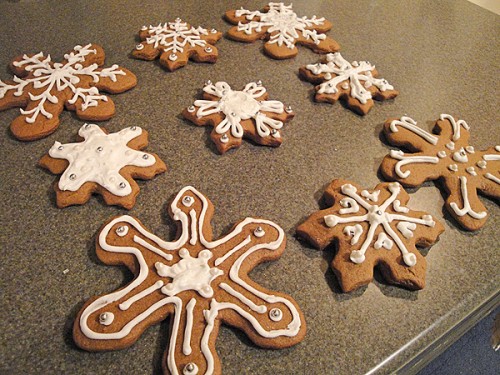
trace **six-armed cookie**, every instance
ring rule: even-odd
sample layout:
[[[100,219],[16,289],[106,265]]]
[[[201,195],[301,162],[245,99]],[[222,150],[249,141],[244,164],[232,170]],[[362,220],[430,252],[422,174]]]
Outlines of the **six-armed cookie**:
[[[64,55],[64,60],[60,63],[53,62],[50,55],[45,56],[42,52],[34,55],[25,55],[17,58],[11,63],[10,67],[15,76],[13,81],[0,82],[0,111],[13,107],[22,107],[20,116],[12,122],[10,128],[15,137],[21,140],[29,141],[42,138],[54,132],[59,124],[59,116],[64,108],[74,111],[80,119],[95,121],[102,121],[111,118],[115,112],[114,102],[108,96],[101,94],[100,90],[113,94],[123,92],[134,87],[137,82],[135,75],[125,68],[114,65],[108,68],[100,67],[104,64],[105,56],[104,50],[99,45],[89,44],[85,46],[75,46],[71,52]]]
[[[407,154],[399,150],[391,150],[390,154],[385,157],[380,168],[384,176],[391,180],[396,180],[407,186],[415,187],[422,184],[428,180],[435,180],[443,186],[446,197],[445,205],[448,211],[463,228],[473,231],[482,227],[487,220],[487,211],[478,196],[478,191],[489,197],[498,199],[500,195],[500,146],[491,147],[483,151],[477,150],[469,144],[469,135],[470,126],[463,120],[458,120],[447,114],[442,114],[436,122],[432,134],[420,128],[414,120],[406,116],[396,119],[390,119],[385,122],[384,133],[390,144],[407,149],[411,153]]]
[[[350,63],[346,60],[338,52],[333,54],[328,54],[322,62],[305,66],[300,68],[299,73],[302,78],[317,85],[315,88],[316,92],[315,97],[315,101],[322,102],[334,103],[340,99],[345,101],[346,105],[351,109],[361,115],[366,115],[374,105],[373,99],[380,100],[392,99],[399,94],[385,79],[376,78],[378,74],[375,66],[366,61],[355,61]]]
[[[151,233],[136,219],[128,215],[115,217],[102,227],[96,242],[97,255],[105,264],[126,266],[136,275],[132,282],[114,292],[89,300],[78,314],[73,331],[75,342],[83,349],[93,351],[121,349],[132,345],[148,327],[170,317],[170,342],[163,359],[164,372],[172,374],[221,374],[221,364],[215,348],[220,324],[224,323],[242,330],[256,345],[268,348],[284,348],[298,343],[304,337],[306,329],[304,318],[297,304],[290,296],[264,288],[251,280],[248,274],[257,264],[278,258],[284,252],[286,239],[284,231],[275,223],[263,219],[245,218],[223,237],[214,241],[210,223],[214,209],[210,201],[194,188],[188,186],[181,190],[171,204],[170,214],[178,223],[178,238],[172,242],[165,241]]]
[[[243,42],[253,42],[259,39],[268,39],[263,48],[266,54],[275,59],[287,59],[296,56],[298,52],[296,44],[303,45],[318,53],[337,52],[340,48],[336,41],[328,37],[324,33],[332,28],[331,23],[323,18],[311,17],[313,18],[300,17],[293,11],[292,6],[281,3],[270,3],[261,11],[252,11],[244,9],[226,11],[225,18],[233,24],[238,24],[228,31],[227,35],[232,39]]]
[[[290,106],[285,107],[284,103],[274,100],[267,100],[268,96],[267,91],[260,81],[247,84],[242,91],[232,90],[227,82],[218,82],[214,84],[208,80],[203,89],[203,100],[196,100],[193,105],[183,110],[183,116],[195,124],[201,126],[210,125],[214,127],[211,137],[221,155],[230,149],[240,147],[243,137],[249,138],[258,144],[275,147],[280,146],[282,142],[280,130],[286,122],[290,121],[295,116]]]
[[[105,130],[94,124],[84,124],[78,132],[81,142],[65,144],[56,141],[47,154],[41,158],[40,165],[56,174],[63,174],[54,186],[56,193],[57,207],[62,208],[72,205],[77,205],[86,203],[94,192],[103,196],[105,202],[110,205],[118,205],[128,209],[133,207],[140,189],[133,178],[146,179],[151,179],[156,175],[167,170],[164,163],[157,155],[139,151],[148,145],[148,133],[139,127],[135,126],[124,129],[116,133],[108,134]]]
[[[364,190],[349,181],[341,180],[334,180],[325,191],[324,198],[329,208],[315,212],[297,228],[297,235],[321,250],[334,241],[338,250],[332,263],[332,267],[344,292],[352,291],[371,282],[374,268],[378,266],[387,281],[411,289],[422,289],[425,284],[426,262],[415,246],[427,247],[435,243],[445,228],[431,216],[423,212],[413,211],[406,206],[409,200],[409,196],[399,183],[381,183],[373,190]]]
[[[173,71],[186,65],[189,59],[199,62],[215,63],[218,56],[218,51],[214,44],[222,37],[222,33],[214,29],[208,30],[201,27],[195,28],[178,18],[173,22],[168,22],[154,26],[143,26],[139,33],[141,41],[132,52],[132,56],[139,59],[148,60],[154,60],[159,57],[160,64],[170,71]]]

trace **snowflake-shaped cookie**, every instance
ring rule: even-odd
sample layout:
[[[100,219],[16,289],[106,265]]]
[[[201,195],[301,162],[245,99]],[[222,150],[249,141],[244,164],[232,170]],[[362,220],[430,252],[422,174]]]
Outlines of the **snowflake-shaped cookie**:
[[[333,103],[340,99],[345,101],[347,106],[356,112],[361,115],[366,115],[374,105],[373,99],[380,100],[392,99],[399,94],[385,79],[376,78],[378,74],[375,66],[366,61],[355,61],[350,63],[346,60],[338,53],[328,54],[324,60],[320,63],[308,65],[299,69],[300,77],[319,86],[316,86],[315,101]]]
[[[60,63],[53,62],[50,55],[46,56],[41,52],[34,55],[24,55],[15,59],[10,66],[15,76],[13,81],[0,82],[0,110],[15,107],[22,107],[20,116],[11,123],[11,130],[15,137],[21,140],[35,140],[46,136],[54,132],[59,124],[59,116],[63,108],[74,111],[78,117],[85,120],[102,121],[111,118],[115,112],[114,102],[107,96],[100,93],[100,89],[110,93],[121,93],[134,87],[137,82],[135,75],[128,70],[113,64],[110,68],[100,68],[104,64],[105,56],[104,50],[99,45],[89,44],[85,46],[75,46],[72,52],[64,55],[64,60]]]
[[[154,60],[159,56],[160,64],[170,71],[173,71],[186,65],[189,59],[199,62],[215,63],[218,56],[218,51],[214,44],[222,37],[222,33],[214,29],[208,30],[201,27],[195,28],[178,18],[173,22],[169,22],[155,26],[143,26],[139,33],[141,41],[132,52],[132,56],[145,60]]]
[[[268,348],[284,348],[298,343],[305,335],[305,321],[296,303],[290,296],[261,287],[251,280],[248,274],[257,264],[278,258],[284,250],[286,238],[283,230],[273,222],[262,219],[247,218],[234,226],[230,233],[217,240],[213,240],[210,222],[214,209],[210,201],[194,188],[187,186],[179,192],[170,207],[170,214],[179,224],[178,240],[167,242],[152,234],[136,219],[127,215],[114,218],[103,226],[98,236],[96,253],[104,263],[112,265],[121,264],[127,266],[136,276],[131,283],[114,292],[89,300],[79,313],[74,326],[74,338],[79,347],[90,351],[120,349],[132,345],[148,327],[170,317],[170,342],[162,364],[166,374],[212,374],[221,372],[221,365],[215,349],[218,330],[222,322],[243,330],[256,345]]]
[[[82,142],[65,144],[56,141],[47,154],[41,158],[40,165],[55,174],[62,174],[58,183],[54,185],[58,207],[62,208],[72,205],[85,204],[94,192],[102,195],[106,203],[110,205],[118,205],[128,209],[133,207],[140,189],[133,178],[152,179],[155,175],[166,171],[166,166],[157,155],[138,151],[146,147],[148,143],[148,133],[139,127],[126,128],[116,133],[108,134],[105,130],[94,124],[85,124],[80,129],[78,133]]]
[[[435,243],[445,228],[431,216],[423,212],[413,211],[406,207],[409,197],[399,183],[381,183],[372,191],[364,190],[349,181],[334,180],[325,191],[324,198],[329,208],[314,213],[297,228],[297,234],[319,249],[323,249],[332,242],[337,243],[338,251],[332,263],[332,267],[344,292],[349,292],[369,283],[373,278],[373,268],[378,265],[387,281],[411,289],[422,289],[425,283],[426,260],[417,250],[415,246],[429,246]]]
[[[430,133],[420,128],[414,120],[406,116],[396,119],[387,120],[384,126],[384,133],[390,144],[407,149],[412,154],[407,154],[399,150],[391,150],[390,154],[385,157],[381,165],[381,170],[385,177],[391,180],[396,180],[408,186],[414,187],[420,185],[428,180],[436,180],[442,185],[447,196],[445,206],[449,212],[464,229],[471,230],[477,230],[483,226],[487,218],[487,213],[485,208],[478,197],[478,191],[497,200],[500,196],[500,146],[492,147],[484,151],[475,150],[473,146],[469,145],[469,125],[463,120],[456,120],[448,114],[442,114],[436,122],[433,132]]]
[[[285,59],[295,57],[298,52],[295,44],[300,44],[312,49],[314,52],[325,53],[338,51],[340,48],[336,41],[328,37],[324,33],[332,28],[331,23],[323,18],[311,17],[313,18],[299,17],[292,9],[292,5],[271,2],[261,11],[252,11],[244,9],[227,11],[225,16],[228,21],[238,25],[231,28],[227,34],[232,39],[243,42],[253,42],[259,39],[268,39],[264,46],[264,51],[270,56],[276,59]]]
[[[294,116],[291,106],[285,107],[283,103],[275,100],[267,100],[268,94],[260,81],[247,84],[242,91],[232,90],[227,82],[218,82],[213,84],[208,80],[203,89],[203,100],[196,100],[193,105],[183,111],[184,117],[199,126],[212,125],[214,128],[211,134],[211,138],[221,154],[232,148],[240,147],[243,137],[249,138],[258,144],[276,147],[281,145],[282,139],[279,131],[287,121],[291,120]]]

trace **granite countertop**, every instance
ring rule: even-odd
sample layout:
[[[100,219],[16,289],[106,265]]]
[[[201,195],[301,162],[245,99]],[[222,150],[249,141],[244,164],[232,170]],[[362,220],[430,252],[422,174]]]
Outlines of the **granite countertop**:
[[[350,294],[343,294],[329,266],[334,251],[319,252],[294,238],[295,227],[318,208],[318,201],[326,185],[335,178],[346,178],[372,189],[380,180],[377,167],[390,148],[380,135],[384,119],[409,114],[425,128],[443,112],[465,119],[472,128],[471,143],[480,150],[500,143],[498,108],[500,93],[493,77],[498,73],[500,57],[499,16],[464,1],[423,1],[317,1],[294,0],[297,14],[324,16],[335,25],[328,35],[338,41],[347,60],[369,60],[401,94],[394,100],[377,104],[367,116],[358,116],[341,105],[317,104],[312,99],[312,85],[298,79],[298,67],[317,61],[320,56],[301,46],[297,58],[283,61],[270,60],[262,52],[262,43],[247,44],[221,39],[217,45],[221,54],[216,65],[193,63],[171,74],[157,64],[129,58],[141,26],[182,18],[194,25],[226,31],[231,27],[221,17],[228,8],[261,9],[263,1],[46,1],[0,1],[0,80],[12,78],[7,68],[13,56],[44,51],[59,59],[76,44],[98,43],[106,49],[106,64],[118,64],[132,70],[139,77],[136,89],[113,97],[117,109],[114,118],[101,124],[112,132],[137,124],[150,132],[148,151],[158,153],[170,169],[151,181],[139,182],[141,190],[135,207],[130,211],[105,205],[100,197],[93,197],[86,205],[57,209],[52,184],[58,178],[37,166],[38,160],[56,141],[71,142],[83,122],[67,111],[62,112],[60,128],[46,139],[26,143],[14,139],[7,126],[19,113],[17,108],[0,112],[2,135],[0,139],[1,284],[0,373],[136,374],[159,373],[162,354],[168,343],[168,320],[147,330],[135,345],[125,350],[92,354],[76,348],[70,331],[76,314],[89,297],[113,291],[131,281],[131,274],[122,268],[103,265],[95,256],[95,237],[102,224],[112,216],[131,213],[162,239],[173,240],[175,224],[166,211],[167,204],[183,186],[193,185],[208,196],[215,205],[214,233],[218,236],[227,232],[232,224],[250,215],[276,221],[287,233],[287,249],[280,260],[258,266],[250,275],[258,284],[292,295],[305,314],[309,330],[303,342],[286,350],[258,349],[242,332],[222,326],[216,343],[224,374],[318,374],[389,373],[404,366],[416,368],[433,356],[431,351],[499,299],[499,208],[493,200],[481,199],[491,215],[484,227],[473,234],[459,229],[444,210],[441,192],[431,183],[411,192],[411,207],[435,215],[446,227],[438,243],[427,252],[427,286],[418,292],[387,285],[378,277],[368,286]],[[182,119],[180,112],[194,101],[206,80],[228,82],[236,89],[260,78],[272,97],[294,107],[297,117],[283,129],[284,145],[275,149],[244,142],[242,147],[220,157],[209,139],[209,129],[199,128]]]

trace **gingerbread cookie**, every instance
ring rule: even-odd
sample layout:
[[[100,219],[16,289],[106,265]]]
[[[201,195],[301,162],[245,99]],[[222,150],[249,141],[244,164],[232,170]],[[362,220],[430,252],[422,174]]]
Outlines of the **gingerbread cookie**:
[[[284,348],[296,344],[304,337],[306,328],[304,318],[297,304],[290,296],[264,288],[251,280],[247,274],[258,264],[278,258],[285,249],[286,233],[277,225],[269,220],[248,218],[234,226],[230,233],[214,241],[210,223],[214,210],[212,203],[202,194],[189,185],[180,191],[171,204],[170,214],[178,223],[178,238],[173,242],[166,242],[148,231],[139,220],[127,215],[116,217],[103,226],[96,241],[96,253],[100,260],[109,265],[125,265],[136,275],[132,282],[114,292],[89,300],[78,314],[73,331],[75,342],[83,349],[93,351],[122,349],[133,344],[149,326],[156,324],[170,316],[170,342],[163,359],[164,372],[172,374],[221,374],[221,364],[215,348],[220,323],[225,323],[242,330],[258,346],[269,348]]]
[[[469,144],[469,135],[470,126],[463,120],[458,120],[447,114],[441,114],[440,119],[436,121],[432,134],[417,126],[416,122],[409,117],[404,116],[399,119],[390,119],[385,122],[384,129],[384,134],[391,145],[402,147],[411,152],[407,154],[399,150],[391,150],[390,154],[385,157],[381,165],[381,171],[387,179],[398,181],[407,186],[415,187],[429,180],[436,180],[442,185],[446,195],[445,208],[463,228],[473,231],[479,229],[485,224],[487,217],[487,210],[478,198],[478,191],[489,197],[496,199],[500,198],[500,146],[491,147],[484,151],[477,150]]]
[[[346,60],[338,53],[328,54],[321,63],[311,64],[300,68],[299,75],[305,80],[317,84],[315,98],[316,101],[321,102],[334,103],[340,99],[344,101],[347,107],[361,115],[366,115],[374,105],[373,99],[380,100],[392,99],[399,94],[385,79],[376,78],[378,74],[375,66],[366,61],[354,62],[350,63]]]
[[[311,17],[313,18],[299,17],[292,9],[292,5],[285,5],[281,3],[270,3],[261,11],[252,11],[241,8],[240,10],[230,10],[225,13],[225,18],[231,23],[237,25],[231,28],[226,35],[237,41],[250,43],[260,39],[266,39],[264,50],[266,54],[275,59],[287,59],[296,56],[298,52],[296,44],[303,45],[318,53],[337,52],[340,48],[337,42],[323,34],[332,28],[331,23],[323,18]]]
[[[141,41],[132,52],[132,56],[138,59],[147,60],[154,60],[159,57],[160,64],[170,71],[173,71],[186,65],[189,59],[199,62],[215,63],[218,56],[218,51],[214,44],[222,37],[222,33],[214,29],[208,30],[201,27],[195,28],[178,18],[173,22],[169,22],[155,26],[143,26],[139,33]]]
[[[148,133],[139,127],[134,126],[109,135],[103,128],[93,124],[85,124],[80,129],[78,133],[82,142],[65,144],[56,141],[47,154],[41,158],[40,165],[55,174],[63,174],[54,186],[57,204],[59,208],[86,203],[94,192],[103,196],[105,202],[109,205],[119,205],[129,210],[133,207],[140,189],[133,178],[150,179],[167,170],[163,161],[155,154],[146,153],[140,150],[146,147],[148,143]]]
[[[100,67],[104,64],[105,54],[101,46],[94,44],[89,44],[85,46],[75,46],[71,52],[64,55],[64,60],[60,63],[53,62],[50,55],[45,56],[42,52],[34,55],[25,55],[17,58],[11,63],[10,67],[15,76],[13,81],[0,82],[0,111],[13,107],[22,107],[20,116],[12,122],[10,128],[15,137],[21,140],[28,141],[39,139],[47,136],[55,131],[59,124],[59,116],[64,108],[75,112],[80,119],[95,121],[102,121],[111,118],[115,112],[114,102],[108,96],[101,94],[100,90],[114,94],[126,91],[134,87],[137,82],[135,75],[125,68],[114,65],[108,68]]]
[[[282,141],[280,130],[286,122],[290,121],[295,116],[290,106],[285,107],[283,103],[275,100],[267,100],[268,96],[267,92],[260,81],[247,84],[242,91],[232,90],[227,82],[218,82],[214,84],[208,80],[203,89],[203,100],[196,100],[194,104],[183,111],[183,116],[198,126],[210,125],[214,127],[211,137],[221,155],[230,149],[240,147],[243,137],[248,138],[259,144],[268,146],[277,147],[281,145]]]
[[[297,235],[321,250],[334,241],[338,250],[331,265],[344,292],[349,292],[370,283],[373,278],[374,267],[378,266],[387,282],[411,289],[422,289],[425,284],[426,261],[415,246],[428,247],[435,243],[444,229],[441,224],[425,212],[413,211],[407,207],[409,196],[399,183],[381,183],[373,190],[364,190],[349,181],[341,180],[334,180],[325,191],[324,198],[329,208],[315,212],[297,228]]]

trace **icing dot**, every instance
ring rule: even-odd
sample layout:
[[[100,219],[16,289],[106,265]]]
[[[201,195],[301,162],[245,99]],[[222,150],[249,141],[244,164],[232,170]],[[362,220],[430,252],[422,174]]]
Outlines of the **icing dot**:
[[[69,179],[71,180],[75,180],[76,178],[76,174],[70,174]]]
[[[231,116],[235,117],[236,115],[236,113],[235,112],[231,112]]]
[[[257,81],[257,86],[262,86],[263,82],[260,80]]]
[[[324,76],[324,78],[328,80],[332,79],[332,75],[331,74],[327,72]]]
[[[476,176],[477,174],[474,168],[475,167],[469,167],[467,168],[466,169],[467,173],[471,174],[472,176]]]
[[[91,126],[91,124],[84,124],[84,128],[87,129],[89,129]]]
[[[183,369],[183,375],[195,375],[197,374],[199,369],[198,369],[197,365],[191,362],[187,364],[186,365]]]
[[[254,233],[255,236],[261,238],[259,237],[263,237],[265,234],[265,232],[262,227],[261,228],[260,226],[256,228],[253,233]]]
[[[146,160],[150,157],[149,156],[148,154],[143,154],[142,158]]]
[[[112,323],[114,319],[114,314],[110,312],[104,312],[99,315],[99,322],[100,324],[108,326],[108,325],[112,324]]]
[[[61,145],[56,149],[61,150],[63,150],[65,148]]]
[[[214,50],[210,47],[206,47],[205,50],[205,52],[210,53]]]
[[[136,50],[140,50],[144,49],[144,45],[142,44],[137,44],[136,46]]]
[[[189,207],[194,203],[194,199],[190,196],[186,196],[182,199],[182,203],[187,207]]]
[[[148,29],[148,27],[144,25],[144,26],[141,27],[141,31],[142,29],[143,31]]]
[[[228,136],[225,134],[224,133],[220,139],[221,142],[223,143],[227,143],[229,140]]]
[[[473,146],[466,146],[465,149],[468,153],[474,153],[475,151]]]
[[[341,87],[344,89],[348,89],[349,88],[349,84],[346,82],[344,83],[343,83]]]
[[[458,166],[455,164],[450,164],[448,167],[449,170],[456,172],[458,170]]]
[[[451,150],[454,150],[454,146],[455,146],[454,142],[450,142],[446,144],[446,147]]]
[[[212,85],[212,84],[211,80],[207,80],[206,82],[205,80],[204,86]]]
[[[96,151],[99,152],[103,151],[103,147],[102,146],[98,146],[100,147],[97,147]]]
[[[274,308],[270,310],[269,315],[269,316],[271,320],[276,322],[279,321],[283,318],[283,314],[281,310],[278,308]]]
[[[116,233],[121,237],[125,236],[128,232],[129,229],[128,226],[120,226],[116,229]]]
[[[169,55],[169,60],[174,61],[178,59],[178,58],[177,54],[173,53]]]
[[[123,182],[122,181],[119,185],[119,188],[123,189],[126,188],[126,184]]]
[[[379,215],[382,215],[384,213],[380,210],[378,210],[375,212]]]
[[[217,33],[217,30],[215,29],[211,29],[211,33],[213,34]]]
[[[353,61],[352,64],[353,67],[358,67],[359,65],[359,63],[357,61]]]
[[[487,164],[486,161],[482,160],[477,162],[477,166],[482,169],[486,168]]]
[[[446,157],[446,152],[441,150],[441,152],[440,150],[437,154],[438,157],[442,158]]]
[[[291,113],[293,111],[291,106],[287,106],[285,110],[287,113]]]
[[[133,131],[134,131],[138,128],[136,126],[132,126],[130,129]]]
[[[195,111],[195,107],[196,106],[192,105],[188,107],[187,110],[189,112],[193,112]]]
[[[278,131],[279,130],[273,129],[271,131],[271,135],[276,138],[280,137],[280,135]]]

